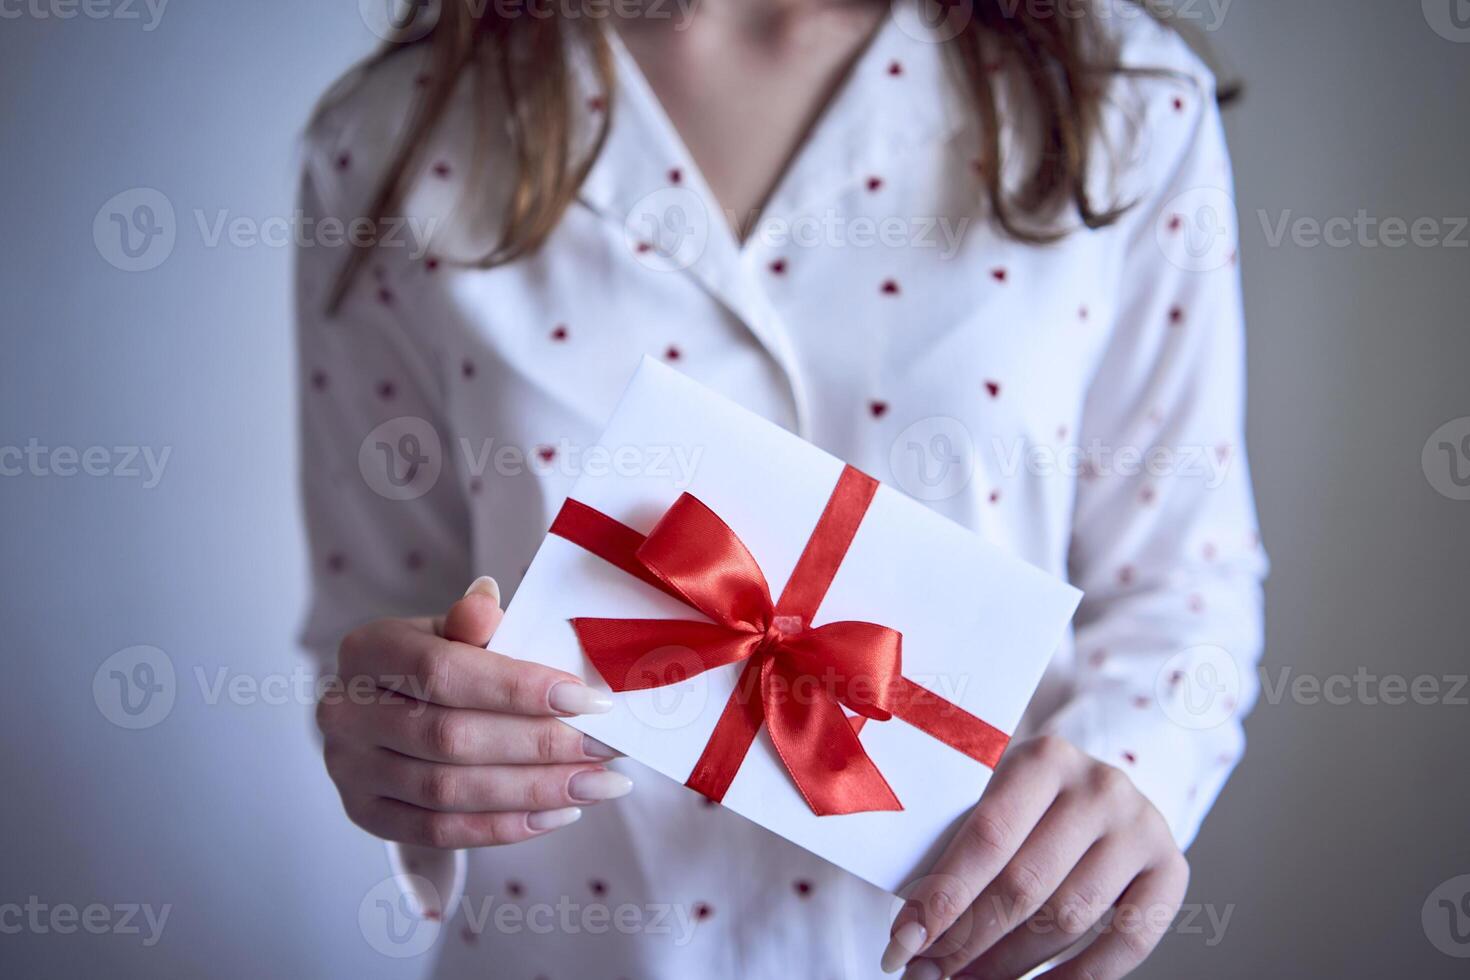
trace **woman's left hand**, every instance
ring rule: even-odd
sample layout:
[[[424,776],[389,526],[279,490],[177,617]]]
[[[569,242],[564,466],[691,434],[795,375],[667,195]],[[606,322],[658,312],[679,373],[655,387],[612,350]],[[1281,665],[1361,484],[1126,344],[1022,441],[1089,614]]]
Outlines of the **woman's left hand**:
[[[906,893],[906,904],[896,919],[882,966],[891,973],[909,961],[904,980],[938,980],[942,977],[1020,977],[1068,949],[1111,910],[1114,918],[1082,952],[1044,974],[1056,978],[1120,978],[1138,966],[1153,950],[1177,913],[1188,884],[1189,868],[1164,819],[1121,770],[1097,761],[1058,736],[1043,736],[1015,745],[1003,758],[982,797],[932,871]]]

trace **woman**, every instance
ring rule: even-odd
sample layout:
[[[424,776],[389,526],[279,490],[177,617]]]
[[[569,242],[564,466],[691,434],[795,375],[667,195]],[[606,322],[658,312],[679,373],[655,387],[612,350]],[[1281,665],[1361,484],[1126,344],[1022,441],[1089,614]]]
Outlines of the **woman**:
[[[1260,553],[1242,447],[1242,330],[1226,157],[1211,75],[1173,31],[1130,5],[949,4],[929,22],[907,3],[707,0],[695,10],[647,3],[618,18],[446,0],[435,24],[420,23],[328,97],[310,132],[302,206],[315,220],[381,220],[376,244],[299,253],[305,481],[316,591],[305,639],[326,667],[412,696],[323,703],[326,764],[353,822],[389,841],[395,868],[413,871],[422,914],[457,918],[438,941],[440,974],[509,977],[708,977],[1019,976],[1077,946],[1050,976],[1122,977],[1153,950],[1186,892],[1186,848],[1238,757],[1260,641]],[[515,586],[639,357],[658,357],[1087,591],[1083,606],[985,795],[938,863],[897,905],[891,898],[565,727],[556,718],[607,709],[607,701],[572,677],[483,651]]]

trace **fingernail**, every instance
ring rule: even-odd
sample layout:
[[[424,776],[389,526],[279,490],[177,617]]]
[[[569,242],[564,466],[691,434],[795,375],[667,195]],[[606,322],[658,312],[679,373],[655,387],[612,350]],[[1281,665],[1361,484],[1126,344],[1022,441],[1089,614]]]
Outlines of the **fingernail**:
[[[621,773],[610,770],[588,770],[572,775],[568,785],[568,790],[571,798],[584,802],[596,802],[618,798],[630,793],[633,781]]]
[[[583,735],[583,751],[588,757],[609,759],[619,757],[621,753],[597,739],[589,735]]]
[[[473,594],[481,594],[490,596],[499,607],[501,599],[501,594],[498,584],[494,578],[486,574],[475,579],[466,590],[464,594],[465,598]]]
[[[881,968],[886,973],[893,973],[906,964],[923,945],[927,937],[927,931],[923,925],[917,921],[910,921],[899,927],[894,933],[881,958]]]
[[[920,960],[913,963],[903,975],[901,980],[940,980],[941,973],[939,966],[933,960]]]
[[[572,682],[559,682],[550,689],[547,702],[554,711],[575,715],[604,713],[612,709],[612,703],[610,698],[583,684]]]
[[[530,830],[539,832],[553,830],[570,824],[578,820],[582,814],[581,808],[573,806],[543,811],[533,811],[527,815],[527,825]]]

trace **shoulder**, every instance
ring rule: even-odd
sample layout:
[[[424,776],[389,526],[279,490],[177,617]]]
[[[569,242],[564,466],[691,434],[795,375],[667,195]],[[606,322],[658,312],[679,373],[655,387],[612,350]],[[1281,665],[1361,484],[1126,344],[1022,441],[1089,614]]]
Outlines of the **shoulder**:
[[[348,221],[366,215],[404,145],[433,81],[435,68],[426,45],[418,43],[370,60],[348,72],[324,94],[303,138],[303,171],[318,206],[332,216]],[[466,72],[458,81],[441,116],[409,160],[405,197],[398,210],[405,218],[443,227],[465,191],[467,178],[473,166],[478,122],[471,73]]]
[[[1180,15],[1152,15],[1143,4],[1131,0],[1098,0],[1094,7],[1103,29],[1117,47],[1119,63],[1129,69],[1175,75],[1180,80],[1214,94],[1215,78],[1212,70],[1181,31],[1190,29],[1190,22],[1177,19]]]
[[[302,166],[320,201],[330,212],[345,217],[361,212],[368,204],[407,129],[428,72],[427,49],[422,46],[411,46],[366,60],[343,75],[323,95],[303,136]]]
[[[1180,171],[1202,154],[1219,159],[1212,166],[1225,165],[1225,150],[1219,122],[1216,74],[1175,25],[1150,15],[1141,5],[1125,0],[1099,0],[1096,14],[1115,47],[1116,63],[1123,69],[1113,77],[1105,100],[1100,135],[1105,142],[1105,154],[1114,166],[1110,180],[1115,196],[1126,201],[1148,198],[1178,178]]]

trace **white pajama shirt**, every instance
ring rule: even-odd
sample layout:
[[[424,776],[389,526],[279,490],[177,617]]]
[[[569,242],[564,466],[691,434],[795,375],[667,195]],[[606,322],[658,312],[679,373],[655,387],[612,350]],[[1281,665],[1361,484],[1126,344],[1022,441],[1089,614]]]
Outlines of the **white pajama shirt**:
[[[1153,23],[1123,22],[1124,63],[1176,72],[1113,81],[1108,127],[1117,167],[1094,178],[1100,197],[1133,204],[1118,223],[1043,247],[1011,241],[987,222],[975,166],[978,126],[940,50],[900,5],[873,40],[795,158],[746,241],[739,244],[637,66],[615,39],[618,89],[586,96],[587,115],[611,111],[611,134],[579,197],[541,251],[490,271],[455,264],[488,241],[448,220],[470,208],[467,185],[503,188],[504,163],[471,154],[467,93],[460,93],[405,206],[410,228],[376,249],[335,317],[323,310],[344,249],[313,245],[297,255],[304,478],[314,590],[304,643],[329,670],[341,635],[371,618],[443,611],[477,574],[495,575],[508,601],[638,359],[651,354],[1086,592],[1072,629],[1057,651],[1016,737],[1051,730],[1131,776],[1187,846],[1240,755],[1261,640],[1261,551],[1242,444],[1243,334],[1228,162],[1209,73],[1178,39]],[[419,898],[447,917],[434,943],[439,975],[508,978],[877,977],[894,899],[631,760],[617,761],[636,784],[630,797],[587,807],[580,822],[525,844],[451,854],[390,846],[391,863],[433,883]],[[391,151],[422,73],[411,50],[370,71],[356,90],[335,101],[309,134],[302,205],[309,218],[360,216]],[[423,436],[387,444],[428,468],[385,482],[382,432]]]

